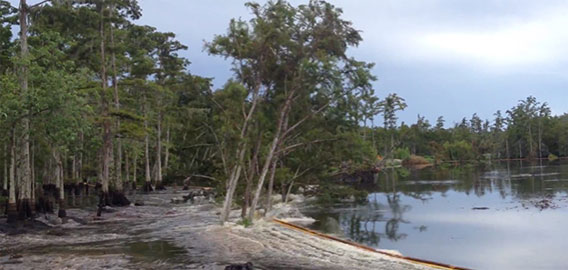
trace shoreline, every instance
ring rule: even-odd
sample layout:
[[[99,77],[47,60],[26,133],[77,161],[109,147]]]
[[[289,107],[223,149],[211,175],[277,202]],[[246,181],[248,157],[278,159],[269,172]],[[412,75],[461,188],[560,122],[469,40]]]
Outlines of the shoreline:
[[[384,255],[362,250],[348,245],[297,231],[263,219],[256,221],[254,225],[247,228],[235,224],[240,218],[240,210],[231,211],[229,223],[223,226],[219,225],[218,216],[219,208],[212,204],[193,205],[189,204],[171,204],[170,199],[184,193],[167,191],[136,196],[145,201],[147,205],[115,208],[98,220],[94,217],[94,212],[81,209],[68,209],[68,215],[87,222],[82,224],[70,219],[63,225],[52,225],[42,230],[31,230],[23,234],[15,235],[0,233],[0,269],[103,269],[107,268],[120,269],[223,269],[227,265],[235,263],[253,262],[255,269],[396,269],[433,269],[414,263]],[[292,211],[299,213],[297,206],[285,205]],[[159,246],[155,251],[151,245],[155,243]]]

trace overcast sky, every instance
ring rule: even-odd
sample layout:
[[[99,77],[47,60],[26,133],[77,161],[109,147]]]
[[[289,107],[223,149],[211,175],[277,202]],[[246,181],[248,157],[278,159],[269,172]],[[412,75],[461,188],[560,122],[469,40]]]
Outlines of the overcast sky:
[[[354,27],[362,31],[363,43],[350,53],[361,60],[377,63],[373,71],[379,79],[375,84],[376,93],[381,98],[394,91],[407,100],[408,108],[400,114],[400,119],[408,123],[415,121],[418,114],[424,115],[432,122],[442,114],[449,125],[477,112],[482,118],[492,118],[495,110],[508,110],[521,99],[531,95],[550,104],[553,114],[561,114],[567,111],[568,59],[568,1],[501,0],[471,1],[437,0],[329,0],[333,4],[344,9],[344,18],[353,21]],[[244,6],[245,1],[231,0],[140,0],[143,16],[138,23],[155,26],[160,31],[168,31],[176,33],[180,41],[189,46],[189,50],[183,54],[192,62],[190,69],[193,74],[215,78],[215,87],[219,87],[232,75],[229,62],[203,52],[203,43],[212,39],[214,35],[225,33],[230,18],[250,18],[250,13]],[[308,2],[293,0],[294,5]]]

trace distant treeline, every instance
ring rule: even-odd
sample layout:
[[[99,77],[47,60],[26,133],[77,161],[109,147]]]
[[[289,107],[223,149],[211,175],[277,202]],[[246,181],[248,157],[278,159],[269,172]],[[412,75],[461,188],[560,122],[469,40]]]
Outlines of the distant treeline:
[[[564,157],[568,156],[568,114],[552,117],[550,108],[546,102],[540,103],[534,96],[529,96],[505,112],[497,111],[494,115],[494,119],[487,120],[481,119],[476,113],[469,119],[465,118],[450,128],[445,128],[445,122],[443,117],[439,117],[436,122],[432,124],[423,117],[419,115],[416,123],[410,125],[403,123],[399,126],[369,129],[368,133],[373,133],[376,149],[384,155],[388,155],[390,148],[384,146],[390,144],[390,137],[394,138],[393,157],[403,159],[407,158],[411,155],[423,156],[432,161],[476,161],[502,159],[528,159]]]

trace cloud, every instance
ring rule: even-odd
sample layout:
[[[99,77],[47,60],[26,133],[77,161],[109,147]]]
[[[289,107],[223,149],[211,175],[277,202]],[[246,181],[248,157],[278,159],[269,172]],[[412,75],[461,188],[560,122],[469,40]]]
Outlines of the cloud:
[[[433,122],[439,115],[444,115],[449,125],[475,113],[490,118],[497,109],[506,110],[528,95],[535,95],[540,101],[549,101],[554,113],[563,113],[565,109],[565,87],[568,83],[568,18],[568,2],[561,0],[536,1],[532,0],[494,0],[472,1],[438,0],[327,0],[343,10],[345,19],[353,22],[353,26],[362,31],[363,41],[358,48],[351,49],[350,53],[360,60],[377,63],[373,71],[379,79],[375,86],[380,97],[395,91],[405,98],[409,106],[406,111],[400,113],[400,120],[414,123],[417,114],[424,115]],[[170,31],[176,33],[179,40],[190,48],[182,54],[192,62],[190,69],[195,74],[214,78],[215,87],[221,87],[232,74],[230,62],[202,51],[204,40],[211,40],[215,34],[225,34],[230,18],[250,18],[251,14],[244,6],[246,0],[236,1],[221,0],[199,1],[164,0],[140,0],[144,16],[136,23],[156,26],[159,31]],[[305,4],[309,0],[289,0],[294,5]],[[18,0],[9,0],[12,4],[17,4]],[[29,0],[33,4],[40,0]]]
[[[452,31],[436,32],[429,32],[415,36],[413,41],[414,47],[419,48],[419,57],[432,61],[458,61],[464,64],[470,63],[491,70],[497,70],[502,71],[506,69],[513,71],[536,65],[540,66],[547,65],[555,66],[560,59],[565,59],[568,52],[568,32],[564,31],[564,26],[568,24],[568,20],[565,16],[567,9],[550,13],[545,13],[529,20],[521,22],[516,21],[501,24],[491,28],[487,28],[470,31],[456,29]]]
[[[369,2],[337,1],[332,1],[343,8],[347,18],[354,21],[355,26],[363,31],[364,42],[357,53],[368,56],[378,62],[391,62],[397,65],[433,65],[458,67],[458,69],[473,68],[478,71],[502,73],[524,71],[527,67],[535,72],[543,72],[543,68],[559,68],[559,64],[564,64],[568,53],[568,32],[564,29],[568,22],[568,2],[548,1],[544,3],[535,3],[531,1],[501,1],[496,0],[467,2],[443,0],[415,1],[402,0],[394,1],[367,1]]]

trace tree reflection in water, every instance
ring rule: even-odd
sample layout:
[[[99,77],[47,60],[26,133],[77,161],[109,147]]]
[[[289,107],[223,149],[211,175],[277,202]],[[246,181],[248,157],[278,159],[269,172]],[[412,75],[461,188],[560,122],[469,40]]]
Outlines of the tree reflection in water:
[[[406,238],[408,234],[399,232],[400,223],[408,224],[409,222],[404,219],[403,214],[411,210],[411,206],[401,204],[400,194],[396,189],[397,174],[394,170],[387,174],[387,177],[391,183],[391,191],[386,195],[387,201],[386,205],[379,202],[377,194],[371,195],[367,204],[363,207],[358,208],[354,211],[346,213],[344,216],[340,216],[341,227],[348,228],[348,237],[354,241],[367,244],[374,246],[378,246],[380,239],[385,237],[392,241],[398,241]],[[412,194],[417,198],[423,199],[423,196],[416,194]],[[384,225],[384,231],[379,230]]]
[[[321,208],[315,213],[307,213],[319,221],[313,228],[326,230],[324,220],[329,217],[333,218],[340,234],[356,242],[376,247],[388,247],[399,241],[395,246],[411,248],[412,245],[405,245],[403,240],[413,238],[416,233],[430,234],[439,233],[439,228],[431,224],[424,223],[422,213],[413,213],[426,204],[435,212],[445,206],[440,201],[452,202],[456,200],[464,200],[466,206],[456,210],[450,207],[445,217],[451,217],[472,210],[467,207],[505,202],[503,209],[514,209],[511,203],[516,201],[525,202],[541,198],[551,199],[568,192],[568,167],[555,164],[525,164],[521,167],[514,163],[495,163],[482,167],[468,166],[432,167],[420,170],[397,168],[383,170],[372,183],[359,184],[356,188],[368,190],[370,194],[366,203],[360,204],[339,204],[329,208]],[[487,201],[478,200],[486,197]],[[475,203],[467,203],[468,199]],[[415,216],[421,216],[418,220]]]

